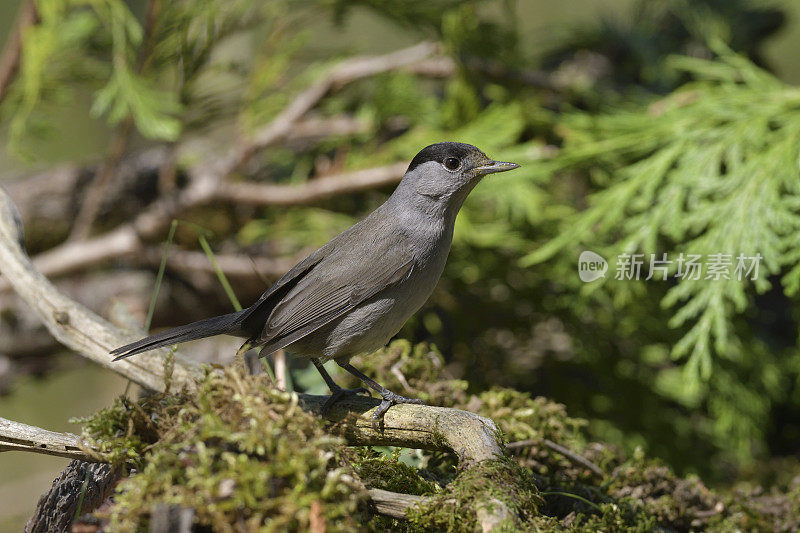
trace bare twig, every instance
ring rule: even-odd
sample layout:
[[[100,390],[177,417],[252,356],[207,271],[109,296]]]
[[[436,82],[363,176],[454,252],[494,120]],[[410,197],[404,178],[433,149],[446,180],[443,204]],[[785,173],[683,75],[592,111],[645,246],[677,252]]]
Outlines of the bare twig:
[[[284,350],[280,349],[272,355],[272,358],[274,366],[274,371],[276,383],[276,387],[280,390],[287,391],[287,379],[288,369],[287,365],[286,354]]]
[[[20,8],[13,27],[8,37],[0,59],[0,102],[2,102],[7,94],[8,88],[17,74],[20,64],[24,35],[27,29],[36,24],[38,16],[34,0],[24,0]]]
[[[75,220],[68,240],[82,240],[89,236],[92,227],[99,213],[110,184],[126,151],[130,138],[133,124],[132,120],[127,119],[116,131],[110,145],[106,159],[94,176],[93,180],[86,192]]]
[[[310,181],[298,186],[293,186],[238,182],[228,183],[214,194],[214,199],[239,204],[258,206],[286,206],[305,205],[334,196],[377,188],[397,183],[407,168],[407,163],[396,163],[396,164],[327,176]]]
[[[407,380],[400,367],[402,366],[402,360],[398,360],[390,369],[391,373],[396,377],[403,387],[407,392],[414,392]]]
[[[546,447],[554,451],[568,459],[572,463],[587,469],[597,476],[602,478],[605,474],[598,466],[582,456],[565,447],[547,439],[529,439],[525,440],[512,442],[506,445],[506,450],[514,450],[542,444]]]
[[[18,422],[0,418],[0,451],[26,451],[75,459],[92,460],[92,456],[81,444],[81,440],[78,436],[67,433],[59,433],[46,430]]]
[[[254,154],[284,137],[290,132],[292,125],[319,102],[329,91],[359,79],[376,75],[381,73],[404,68],[426,59],[439,51],[436,43],[425,42],[383,56],[362,57],[349,59],[332,68],[327,75],[303,91],[277,116],[266,126],[260,129],[248,140],[243,143],[235,157],[232,172],[236,171],[251,158]]]
[[[196,513],[195,509],[182,507],[181,506],[164,503],[154,505],[150,517],[149,533],[192,533],[195,529],[193,525]]]
[[[306,118],[297,121],[290,130],[287,136],[287,141],[302,141],[359,135],[370,131],[372,124],[367,120],[355,118],[343,115],[329,118]]]

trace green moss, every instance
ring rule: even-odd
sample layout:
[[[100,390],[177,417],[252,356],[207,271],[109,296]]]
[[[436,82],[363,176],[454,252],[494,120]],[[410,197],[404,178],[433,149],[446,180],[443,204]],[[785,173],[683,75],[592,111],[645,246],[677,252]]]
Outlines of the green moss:
[[[115,464],[125,463],[133,467],[140,467],[144,451],[159,439],[160,435],[165,429],[164,424],[179,407],[184,400],[185,392],[178,395],[155,394],[134,402],[126,397],[120,397],[115,400],[113,405],[85,418],[76,418],[71,422],[83,424],[83,438],[93,447],[99,450],[106,460]]]
[[[208,373],[195,391],[153,395],[135,402],[121,397],[111,406],[84,420],[84,437],[112,462],[125,464],[136,473],[121,483],[111,505],[103,513],[113,531],[147,530],[153,508],[161,503],[193,508],[199,529],[284,531],[309,530],[313,518],[331,531],[475,531],[480,502],[501,501],[515,512],[521,521],[502,525],[501,530],[569,531],[623,531],[627,532],[709,530],[795,531],[800,524],[800,474],[780,465],[780,487],[766,494],[754,485],[723,494],[709,490],[698,478],[675,476],[670,469],[638,452],[629,460],[605,445],[587,443],[582,433],[586,421],[569,417],[563,405],[508,389],[496,388],[468,397],[465,382],[447,379],[440,356],[430,346],[397,342],[370,359],[374,374],[394,389],[426,399],[432,403],[468,409],[494,419],[507,441],[528,441],[512,455],[463,469],[451,453],[417,452],[414,467],[401,461],[398,450],[386,456],[368,448],[348,447],[321,421],[299,408],[296,396],[274,390],[267,379],[242,375],[236,370]],[[408,520],[392,519],[372,514],[362,486],[424,496],[430,501],[409,512]],[[544,444],[549,439],[595,462],[609,475],[601,479]]]
[[[460,473],[447,487],[445,491],[432,497],[427,503],[409,511],[408,518],[412,525],[425,530],[474,531],[477,521],[477,506],[494,499],[505,503],[512,512],[516,513],[524,523],[533,521],[538,515],[538,508],[542,501],[535,484],[535,480],[529,471],[508,458],[500,458],[481,463]]]
[[[342,462],[343,440],[326,433],[320,421],[298,408],[296,396],[274,390],[266,380],[229,370],[224,375],[208,374],[194,394],[182,393],[168,401],[145,402],[131,409],[122,401],[112,409],[99,413],[88,422],[87,430],[96,439],[119,434],[130,424],[134,429],[123,436],[110,439],[107,447],[119,455],[118,448],[139,442],[130,435],[135,434],[137,413],[144,412],[157,436],[157,441],[145,449],[139,462],[144,465],[140,472],[121,483],[109,512],[111,529],[125,531],[146,529],[153,506],[164,503],[194,508],[196,524],[216,530],[229,530],[236,523],[247,529],[270,531],[308,530],[314,512],[324,521],[329,531],[350,531],[357,527],[365,496],[351,469]],[[130,450],[143,451],[142,446],[130,446]]]
[[[615,503],[599,504],[600,511],[593,513],[574,513],[568,516],[551,530],[556,531],[562,530],[576,533],[581,533],[587,531],[611,531],[629,533],[647,533],[655,531],[665,531],[654,517],[650,516],[645,512],[633,510],[626,506],[621,506]]]
[[[568,417],[565,406],[540,397],[533,398],[528,394],[511,389],[495,387],[477,396],[472,405],[478,413],[493,419],[510,441],[534,439],[548,439],[568,445],[585,443],[580,431],[588,424],[585,420]]]
[[[420,470],[403,463],[399,459],[399,450],[395,450],[391,455],[385,455],[366,448],[356,448],[351,451],[348,459],[359,476],[367,487],[381,489],[396,492],[417,495],[434,494],[439,488],[436,483],[423,477]]]

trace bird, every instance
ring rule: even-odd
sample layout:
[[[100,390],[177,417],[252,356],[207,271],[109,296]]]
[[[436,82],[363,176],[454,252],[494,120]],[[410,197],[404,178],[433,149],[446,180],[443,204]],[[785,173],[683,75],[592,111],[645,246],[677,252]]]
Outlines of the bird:
[[[114,361],[153,349],[222,334],[227,334],[247,339],[239,352],[258,347],[261,356],[267,356],[282,348],[291,356],[310,359],[332,393],[321,409],[324,415],[334,403],[349,395],[363,393],[366,389],[344,389],[335,382],[322,364],[330,359],[380,395],[382,401],[373,414],[373,425],[377,424],[392,405],[402,403],[423,403],[418,399],[404,397],[385,388],[350,364],[352,356],[372,353],[384,346],[431,295],[443,271],[451,247],[456,217],[466,198],[485,175],[517,169],[518,164],[492,160],[476,146],[458,142],[441,142],[424,147],[412,160],[400,182],[386,201],[363,219],[336,236],[297,264],[267,289],[253,305],[241,311],[214,317],[166,330],[113,350]]]

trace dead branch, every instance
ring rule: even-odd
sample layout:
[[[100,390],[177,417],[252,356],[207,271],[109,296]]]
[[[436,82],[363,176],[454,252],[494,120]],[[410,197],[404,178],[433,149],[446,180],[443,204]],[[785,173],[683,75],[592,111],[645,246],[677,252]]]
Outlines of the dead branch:
[[[392,492],[381,489],[368,489],[370,500],[373,507],[377,513],[386,516],[397,518],[405,518],[408,509],[426,501],[427,497]]]
[[[268,125],[260,129],[240,146],[232,161],[233,165],[229,172],[234,172],[247,162],[254,154],[286,136],[295,122],[311,109],[331,90],[363,78],[394,70],[400,69],[424,60],[438,52],[438,47],[435,43],[424,42],[419,44],[381,56],[351,58],[332,68],[327,75],[303,91]]]
[[[332,407],[326,418],[339,425],[349,445],[397,446],[455,453],[466,467],[502,455],[496,436],[497,428],[491,420],[473,413],[456,409],[410,404],[401,404],[392,407],[386,414],[381,429],[376,429],[372,426],[371,415],[381,401],[367,397],[352,397],[341,401]],[[86,460],[99,461],[103,458],[89,452],[79,436],[67,433],[58,433],[13,421],[0,418],[0,451],[25,451]],[[303,409],[318,415],[328,397],[303,394],[299,394],[298,398]]]
[[[394,405],[386,414],[381,428],[375,429],[372,424],[371,415],[381,401],[364,397],[349,397],[332,407],[326,418],[340,424],[348,443],[356,445],[376,445],[399,446],[438,451],[450,451],[455,453],[463,464],[470,465],[504,455],[497,441],[497,428],[491,420],[471,412],[455,409],[409,404]],[[318,415],[327,396],[299,395],[303,408]],[[356,412],[359,417],[351,417]]]
[[[149,533],[192,533],[196,513],[195,509],[182,507],[177,505],[165,504],[158,504],[153,506],[150,518]]]
[[[287,390],[288,372],[288,368],[285,350],[280,349],[271,356],[274,366],[275,384],[278,389],[283,391]]]
[[[310,204],[334,196],[377,188],[397,183],[405,172],[408,163],[398,163],[390,165],[317,178],[298,186],[275,185],[247,182],[238,182],[228,183],[214,194],[214,200],[220,200],[238,204],[257,206],[293,206]]]
[[[18,422],[0,418],[0,451],[26,451],[75,459],[90,460],[92,456],[85,451],[81,446],[80,438],[74,434],[53,432]]]
[[[532,446],[536,446],[541,444],[555,452],[563,456],[575,465],[583,467],[589,470],[595,475],[602,478],[604,475],[603,471],[598,466],[582,456],[571,450],[548,439],[527,439],[527,440],[511,442],[506,445],[506,450],[515,450]]]
[[[369,121],[342,115],[342,116],[327,118],[307,118],[297,121],[290,130],[287,136],[287,141],[293,142],[323,139],[327,139],[333,137],[344,137],[358,135],[369,132],[372,125]]]
[[[141,335],[141,332],[123,332],[89,310],[62,294],[43,276],[37,272],[20,246],[21,228],[19,219],[15,216],[16,210],[4,190],[0,189],[0,271],[20,296],[39,317],[54,337],[67,347],[100,364],[151,390],[165,390],[164,359],[171,351],[152,352],[136,358],[113,363],[110,350]],[[202,371],[198,365],[176,353],[171,379],[173,384],[179,387],[192,386]]]

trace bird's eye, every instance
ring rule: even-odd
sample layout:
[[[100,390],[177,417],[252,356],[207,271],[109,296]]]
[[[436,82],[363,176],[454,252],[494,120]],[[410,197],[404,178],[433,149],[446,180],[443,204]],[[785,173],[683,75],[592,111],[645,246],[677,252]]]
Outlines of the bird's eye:
[[[460,168],[461,164],[460,160],[454,157],[449,157],[444,160],[444,165],[447,170],[452,171],[458,170]]]

